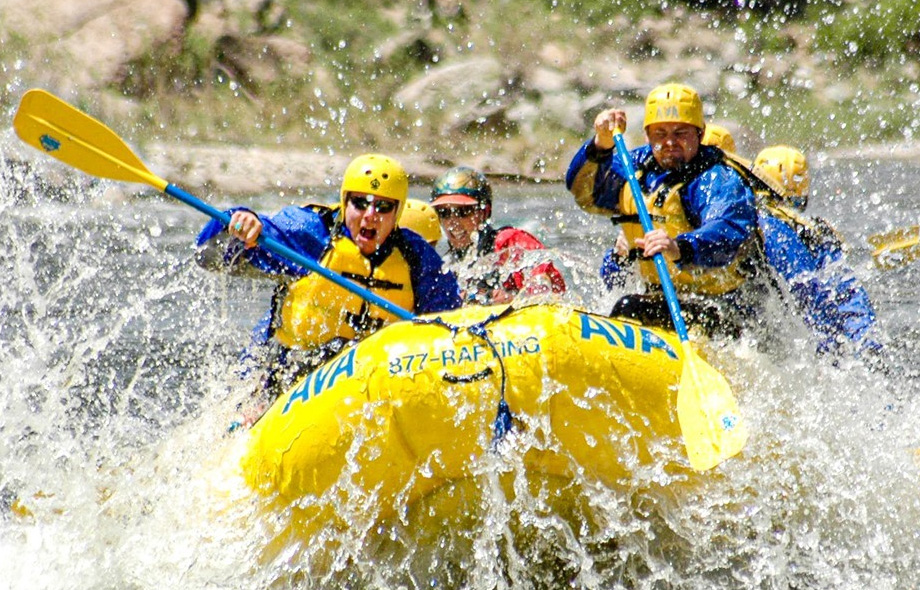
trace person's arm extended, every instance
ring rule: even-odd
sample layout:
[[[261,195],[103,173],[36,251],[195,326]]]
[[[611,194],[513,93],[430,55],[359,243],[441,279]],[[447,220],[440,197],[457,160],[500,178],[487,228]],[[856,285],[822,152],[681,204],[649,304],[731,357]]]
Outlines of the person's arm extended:
[[[596,147],[593,138],[582,145],[571,162],[566,177],[566,187],[573,195],[577,204],[588,213],[608,215],[616,214],[619,210],[619,195],[626,182],[625,178],[612,157],[613,150],[600,150]]]
[[[765,241],[765,250],[768,262],[789,284],[790,290],[804,315],[805,323],[811,327],[819,337],[819,351],[834,351],[840,346],[839,335],[863,347],[865,339],[871,349],[879,345],[870,339],[871,330],[875,322],[875,314],[867,292],[861,287],[846,265],[838,264],[829,269],[822,268],[820,262],[802,242],[792,228],[778,219],[765,215],[761,220]]]
[[[196,241],[199,248],[197,259],[203,267],[213,270],[227,270],[235,274],[254,272],[272,275],[304,275],[306,271],[294,263],[263,248],[257,247],[246,248],[242,240],[230,237],[222,223],[212,220],[204,228]],[[302,255],[316,260],[323,253],[329,234],[320,216],[308,209],[291,206],[272,216],[257,216],[261,226],[258,235],[271,239]],[[250,211],[244,208],[234,208],[229,211],[231,215],[241,211]]]

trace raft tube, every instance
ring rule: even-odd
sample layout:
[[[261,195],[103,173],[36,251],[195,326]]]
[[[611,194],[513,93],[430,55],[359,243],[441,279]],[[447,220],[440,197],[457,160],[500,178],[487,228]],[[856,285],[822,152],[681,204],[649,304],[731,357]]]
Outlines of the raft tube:
[[[249,486],[292,506],[335,490],[360,490],[377,500],[381,518],[448,484],[470,476],[469,460],[495,448],[500,402],[505,401],[513,419],[511,433],[537,425],[553,441],[527,450],[523,460],[529,473],[564,479],[575,471],[609,486],[628,485],[633,470],[669,454],[667,460],[688,471],[675,410],[676,394],[682,368],[680,343],[673,333],[558,305],[542,304],[517,309],[505,306],[468,308],[393,324],[342,352],[283,394],[251,429],[241,465]]]

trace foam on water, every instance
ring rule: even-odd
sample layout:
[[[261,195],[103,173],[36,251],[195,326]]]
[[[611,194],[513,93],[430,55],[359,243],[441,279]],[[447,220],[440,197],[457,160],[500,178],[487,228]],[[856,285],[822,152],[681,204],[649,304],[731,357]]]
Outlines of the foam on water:
[[[891,374],[870,372],[862,362],[818,357],[806,330],[789,327],[774,335],[782,354],[765,354],[763,342],[711,343],[704,352],[730,380],[753,433],[743,454],[704,476],[675,475],[663,465],[635,466],[634,478],[618,490],[604,488],[577,470],[573,482],[533,482],[524,477],[522,450],[548,444],[547,424],[534,423],[472,461],[473,479],[451,485],[381,523],[365,507],[371,491],[356,489],[345,472],[338,492],[272,511],[243,484],[236,464],[244,437],[225,433],[241,394],[228,376],[249,329],[265,309],[268,285],[207,274],[193,263],[191,245],[203,218],[157,196],[111,201],[111,187],[18,151],[6,137],[4,150],[25,161],[0,163],[0,235],[3,239],[0,335],[0,588],[251,588],[256,587],[463,588],[914,588],[920,585],[920,475],[914,450],[920,446],[920,411],[914,398],[918,269],[907,268],[883,275],[864,264],[866,251],[855,251],[858,272],[879,304],[879,315],[890,339]],[[591,309],[606,312],[613,298],[601,295],[595,270],[607,241],[584,238],[609,233],[608,222],[582,215],[559,186],[499,189],[502,221],[542,220],[532,228],[553,248],[574,288],[569,297]],[[283,537],[290,513],[313,503],[330,502],[351,526],[323,528],[309,541]],[[892,212],[848,214],[861,206],[831,200],[823,211],[857,244]],[[848,164],[841,168],[865,184],[896,179],[900,170]],[[839,179],[818,176],[816,184],[831,192]],[[437,521],[448,506],[457,508],[449,527]]]

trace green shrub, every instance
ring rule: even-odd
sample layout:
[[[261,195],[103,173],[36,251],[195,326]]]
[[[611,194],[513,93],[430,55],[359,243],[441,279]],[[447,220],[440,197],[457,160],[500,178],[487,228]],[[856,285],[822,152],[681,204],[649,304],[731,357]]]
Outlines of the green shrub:
[[[868,61],[879,64],[892,57],[911,52],[915,54],[920,46],[920,27],[915,0],[881,0],[877,2],[849,2],[839,10],[825,13],[822,17],[814,20],[817,27],[816,43],[818,48],[836,55],[843,68]]]
[[[204,38],[192,26],[177,45],[159,47],[129,65],[115,91],[141,101],[143,115],[134,123],[140,133],[152,138],[168,133],[194,141],[231,141],[339,146],[355,143],[383,146],[388,140],[425,149],[438,149],[439,113],[430,113],[419,123],[417,113],[403,113],[389,101],[394,93],[429,67],[465,56],[499,56],[511,72],[533,66],[535,54],[549,43],[558,43],[573,55],[588,55],[594,52],[620,52],[624,59],[640,60],[642,36],[634,25],[652,19],[682,19],[697,12],[716,32],[741,38],[742,51],[754,60],[765,53],[781,56],[804,50],[821,53],[822,75],[850,78],[861,71],[860,93],[848,111],[790,80],[779,80],[769,88],[755,88],[739,97],[723,96],[719,110],[770,137],[775,130],[791,136],[789,141],[805,142],[825,134],[843,140],[896,138],[917,128],[912,108],[904,108],[903,103],[917,104],[915,78],[920,40],[920,23],[912,0],[663,0],[648,2],[614,0],[463,0],[455,12],[438,12],[434,0],[423,2],[347,0],[281,0],[259,15],[242,10],[235,25],[245,34],[273,34],[295,39],[310,49],[314,66],[307,75],[252,87],[221,66],[221,41]],[[490,138],[486,130],[457,139],[456,150],[466,141],[476,150],[488,149],[489,141],[511,146],[524,160],[535,142],[570,139],[565,130],[540,130],[541,138],[523,138],[516,129],[501,129]],[[0,46],[0,65],[10,72],[29,48],[12,36]],[[385,42],[408,32],[419,35],[383,58],[379,51]],[[774,113],[793,111],[786,129]],[[320,73],[328,73],[323,93],[316,93]],[[0,97],[5,105],[19,100],[8,92]]]

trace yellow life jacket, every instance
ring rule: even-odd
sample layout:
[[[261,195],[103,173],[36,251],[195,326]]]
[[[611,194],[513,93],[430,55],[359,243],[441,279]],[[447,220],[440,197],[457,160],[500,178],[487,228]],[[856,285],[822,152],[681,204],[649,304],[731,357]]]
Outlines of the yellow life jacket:
[[[755,231],[752,236],[743,244],[730,264],[719,267],[704,267],[683,263],[680,268],[665,258],[674,286],[678,291],[712,295],[721,295],[735,290],[747,279],[747,275],[741,270],[744,262],[755,255],[758,245]],[[679,192],[684,183],[673,185],[663,185],[652,194],[645,196],[645,202],[654,227],[664,229],[670,237],[694,230],[686,216]],[[618,219],[631,250],[637,248],[635,239],[643,237],[645,233],[638,218],[638,213],[630,187],[627,183],[621,191],[619,203],[621,215]],[[660,284],[654,260],[650,258],[638,257],[639,274],[649,283]],[[637,178],[643,173],[637,170]]]
[[[280,308],[274,312],[280,318],[274,335],[284,346],[311,349],[323,344],[336,337],[342,337],[349,340],[364,336],[397,319],[395,315],[369,303],[358,295],[314,273],[310,273],[287,287],[281,299]],[[354,241],[335,231],[330,245],[319,261],[320,265],[335,272],[408,311],[413,311],[415,299],[411,281],[410,266],[399,246],[393,248],[391,254],[376,267],[360,251]]]

